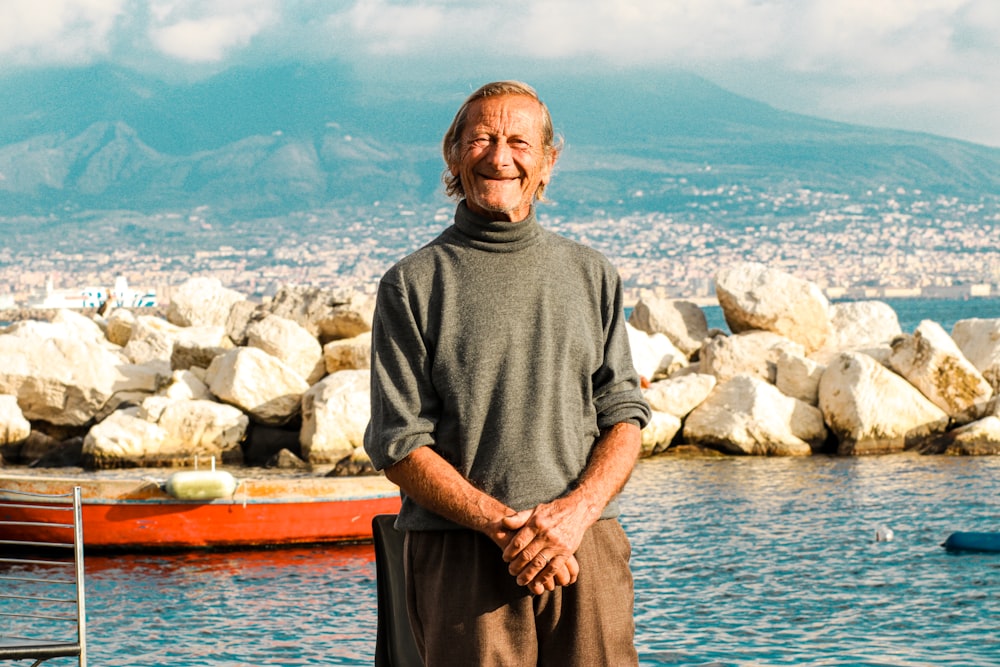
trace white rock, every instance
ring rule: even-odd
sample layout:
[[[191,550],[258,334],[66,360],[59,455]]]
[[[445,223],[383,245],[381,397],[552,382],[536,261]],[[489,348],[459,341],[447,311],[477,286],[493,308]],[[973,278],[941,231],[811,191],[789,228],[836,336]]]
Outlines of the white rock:
[[[1000,455],[1000,417],[991,415],[951,431],[944,436],[949,442],[943,453],[950,455]]]
[[[219,279],[207,277],[197,277],[190,279],[181,285],[172,295],[167,309],[166,318],[170,323],[184,327],[207,325],[225,327],[230,310],[235,303],[246,300],[239,292],[224,287]]]
[[[686,417],[683,429],[683,437],[686,442],[717,447],[731,453],[761,455],[809,455],[825,441],[827,433],[822,414],[817,408],[783,394],[774,386],[754,376],[738,375],[716,387],[708,398]]]
[[[170,377],[158,390],[158,394],[174,400],[207,400],[211,397],[208,387],[204,381],[205,369],[174,370]]]
[[[161,455],[216,457],[227,462],[242,461],[240,445],[245,436],[249,423],[248,417],[235,407],[206,400],[177,400],[159,396],[146,399],[137,413],[138,417],[155,424],[164,429],[169,436],[161,447]]]
[[[91,318],[74,311],[66,309],[61,309],[57,311],[52,320],[53,324],[65,326],[71,333],[75,337],[93,342],[104,342],[106,338],[104,330]]]
[[[371,332],[365,332],[355,337],[331,341],[323,346],[323,353],[326,371],[329,374],[344,370],[370,369],[371,347]]]
[[[124,353],[129,360],[136,364],[141,364],[156,360],[170,364],[174,342],[181,331],[179,327],[157,317],[149,316],[140,316],[135,319],[128,342],[124,349]]]
[[[264,351],[279,359],[299,374],[308,384],[312,385],[325,375],[326,371],[322,348],[316,338],[303,327],[294,321],[272,314],[249,325],[247,329],[247,345]]]
[[[26,339],[69,339],[102,344],[106,342],[104,334],[98,325],[88,318],[68,310],[59,310],[51,321],[24,320],[12,323],[4,331],[4,335]]]
[[[302,412],[303,422],[300,434],[300,442],[304,459],[314,464],[335,462],[352,453],[354,449],[363,445],[364,432],[370,417],[370,372],[366,370],[348,370],[331,374],[310,388],[302,397]]]
[[[831,304],[829,310],[831,326],[831,332],[822,348],[810,356],[823,364],[842,351],[863,351],[869,349],[888,349],[888,345],[894,338],[902,333],[896,312],[886,303],[879,301],[858,301]]]
[[[696,407],[705,400],[717,384],[715,375],[696,373],[677,375],[653,383],[643,393],[652,410],[672,415],[681,420]]]
[[[706,342],[702,349],[700,357],[700,371],[714,375],[720,383],[739,375],[753,375],[771,383],[775,381],[777,358],[782,351],[795,356],[804,356],[804,351],[801,345],[775,333],[764,331],[749,331],[729,336],[716,336]]]
[[[126,346],[131,336],[133,327],[136,321],[135,315],[130,311],[126,309],[115,309],[107,316],[105,336],[112,343],[122,347]]]
[[[334,339],[351,338],[371,329],[374,307],[374,303],[371,297],[349,291],[301,285],[285,285],[280,288],[266,308],[272,313],[297,322],[317,337],[322,345]]]
[[[787,350],[783,349],[778,352],[775,362],[775,385],[784,394],[816,406],[818,402],[818,390],[819,382],[825,367],[809,358],[789,353]]]
[[[226,322],[226,331],[229,338],[238,346],[246,346],[246,331],[250,323],[256,319],[260,319],[258,312],[263,306],[247,301],[241,301],[233,304]]]
[[[668,376],[672,373],[688,365],[688,360],[686,355],[674,346],[664,334],[648,334],[638,330],[626,323],[626,329],[630,346],[633,364],[638,374],[646,379],[651,380]]]
[[[990,319],[971,318],[956,322],[952,331],[952,338],[964,355],[980,372],[991,385],[995,393],[1000,393],[1000,318]]]
[[[62,425],[83,425],[95,417],[113,394],[125,388],[118,366],[123,362],[119,356],[98,343],[88,340],[64,337],[46,339],[1,335],[0,340],[0,393],[15,395],[26,419],[39,420]]]
[[[239,347],[215,358],[206,373],[206,378],[210,391],[221,400],[237,407],[248,413],[254,420],[264,424],[277,425],[285,423],[299,412],[301,396],[310,387],[300,375],[278,359],[257,348]]]
[[[650,421],[641,433],[641,451],[640,456],[646,457],[660,453],[668,448],[676,435],[681,429],[682,424],[681,419],[671,414],[652,410]]]
[[[83,448],[83,456],[88,465],[99,468],[117,467],[124,463],[138,460],[149,461],[158,457],[164,444],[168,438],[166,431],[158,426],[138,417],[138,408],[133,407],[113,412],[104,420],[92,427],[84,439]]]
[[[235,347],[229,338],[224,327],[216,325],[203,325],[180,328],[177,332],[170,357],[171,368],[178,370],[197,368],[206,369],[214,358]]]
[[[841,455],[858,454],[876,454],[897,452],[916,445],[947,428],[949,421],[948,415],[932,403],[907,381],[865,354],[848,352],[837,356],[829,363],[821,378],[819,389],[819,406],[829,427],[839,440],[838,450]]]
[[[24,416],[17,402],[16,395],[0,395],[0,445],[5,445],[18,443],[28,438],[31,431],[31,424]]]
[[[923,320],[912,335],[902,335],[893,340],[890,361],[891,368],[916,387],[932,402],[944,411],[958,423],[968,423],[984,415],[993,391],[991,386],[979,372],[965,357],[946,331],[938,324],[930,320]]]
[[[661,333],[667,336],[674,345],[688,357],[699,350],[708,333],[707,319],[703,310],[693,302],[676,299],[643,298],[634,306],[628,321],[634,328],[649,334]]]
[[[752,330],[770,331],[802,345],[808,353],[822,348],[830,333],[829,302],[817,285],[758,263],[746,262],[720,270],[716,279],[716,294],[729,328],[735,334]]]

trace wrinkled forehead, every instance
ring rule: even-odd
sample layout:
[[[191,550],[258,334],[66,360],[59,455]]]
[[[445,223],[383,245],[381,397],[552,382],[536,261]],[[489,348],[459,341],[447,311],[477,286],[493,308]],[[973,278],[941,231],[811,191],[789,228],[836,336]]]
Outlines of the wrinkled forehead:
[[[506,135],[519,134],[535,134],[540,137],[543,133],[544,115],[543,108],[537,99],[524,95],[498,95],[474,100],[469,107],[465,132],[480,132],[497,133]]]

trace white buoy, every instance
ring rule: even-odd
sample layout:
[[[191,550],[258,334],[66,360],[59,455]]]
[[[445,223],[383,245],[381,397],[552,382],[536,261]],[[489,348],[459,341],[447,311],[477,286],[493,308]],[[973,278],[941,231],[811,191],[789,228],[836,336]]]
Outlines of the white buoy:
[[[892,529],[885,526],[881,526],[876,529],[875,537],[877,542],[888,542],[893,540],[894,535]]]
[[[207,471],[197,470],[198,461],[196,456],[196,470],[182,471],[172,473],[165,484],[165,490],[171,495],[181,500],[190,500],[207,501],[223,498],[232,498],[239,483],[228,471],[216,470],[214,455],[211,459],[211,469]]]

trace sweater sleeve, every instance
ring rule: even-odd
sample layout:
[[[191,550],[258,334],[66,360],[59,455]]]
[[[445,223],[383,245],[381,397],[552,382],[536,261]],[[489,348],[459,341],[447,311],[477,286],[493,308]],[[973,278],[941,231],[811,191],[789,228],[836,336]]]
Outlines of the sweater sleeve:
[[[364,445],[375,469],[382,470],[396,463],[419,447],[433,444],[441,401],[430,381],[430,355],[405,291],[387,276],[379,284],[372,330],[371,375],[371,414],[364,438]]]
[[[632,360],[625,323],[623,287],[619,276],[612,268],[613,284],[607,287],[607,296],[604,300],[606,325],[605,334],[604,363],[593,376],[594,403],[597,412],[598,426],[602,431],[618,423],[632,423],[643,429],[651,418],[650,407],[643,397],[639,377]]]

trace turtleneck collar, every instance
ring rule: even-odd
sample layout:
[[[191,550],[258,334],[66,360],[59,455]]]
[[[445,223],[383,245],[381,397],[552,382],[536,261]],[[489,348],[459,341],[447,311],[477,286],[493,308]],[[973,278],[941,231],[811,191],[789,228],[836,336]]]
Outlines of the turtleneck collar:
[[[468,238],[471,246],[480,249],[495,252],[512,252],[533,244],[540,236],[542,229],[537,221],[534,206],[526,219],[518,222],[494,221],[482,217],[472,212],[463,200],[458,205],[454,220],[454,225],[457,231]]]

